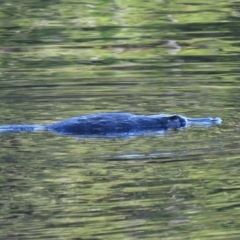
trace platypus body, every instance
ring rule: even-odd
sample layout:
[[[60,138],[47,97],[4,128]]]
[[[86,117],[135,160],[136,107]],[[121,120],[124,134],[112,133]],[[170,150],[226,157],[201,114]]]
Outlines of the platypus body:
[[[46,131],[50,131],[58,133],[63,135],[94,136],[117,136],[136,135],[143,134],[146,132],[159,132],[164,131],[170,129],[178,129],[186,127],[190,125],[204,125],[202,126],[218,124],[222,121],[220,118],[189,118],[179,115],[158,114],[156,115],[137,115],[129,113],[96,113],[98,114],[93,114],[75,117],[65,120],[49,125],[45,126],[37,125],[12,125],[0,126],[0,132],[25,132]]]

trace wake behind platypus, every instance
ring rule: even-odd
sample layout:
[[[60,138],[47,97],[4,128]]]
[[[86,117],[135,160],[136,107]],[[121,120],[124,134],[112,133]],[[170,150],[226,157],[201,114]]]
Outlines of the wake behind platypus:
[[[99,137],[109,137],[132,136],[143,135],[147,133],[157,133],[172,129],[180,129],[192,125],[199,125],[206,126],[219,124],[223,121],[219,118],[189,118],[179,115],[158,114],[156,115],[137,115],[129,113],[96,113],[72,118],[55,123],[47,126],[37,125],[10,125],[0,126],[0,132],[26,132],[45,131],[49,131],[64,135],[82,136]]]

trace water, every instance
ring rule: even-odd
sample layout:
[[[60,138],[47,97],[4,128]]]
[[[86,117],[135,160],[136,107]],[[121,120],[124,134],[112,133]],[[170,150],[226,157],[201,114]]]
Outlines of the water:
[[[1,1],[0,64],[0,124],[25,123],[48,124],[71,117],[90,113],[120,111],[144,114],[175,113],[191,117],[222,117],[222,125],[205,128],[190,128],[179,131],[170,131],[160,136],[150,136],[125,139],[90,139],[66,137],[46,132],[33,133],[5,134],[0,136],[1,187],[0,202],[0,239],[7,239],[166,239],[239,239],[239,205],[240,168],[239,161],[239,58],[239,1],[148,1],[93,1],[89,2],[71,1],[24,1]]]

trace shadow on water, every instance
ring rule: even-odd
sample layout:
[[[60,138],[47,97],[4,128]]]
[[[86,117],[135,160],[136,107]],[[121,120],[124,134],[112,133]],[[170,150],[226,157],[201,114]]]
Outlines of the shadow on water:
[[[66,0],[58,1],[7,1],[3,0],[0,9],[1,28],[0,37],[0,125],[15,123],[32,123],[48,125],[69,117],[91,113],[119,111],[145,114],[174,113],[192,117],[205,116],[218,116],[225,120],[222,125],[206,128],[189,128],[178,131],[169,131],[163,135],[131,138],[85,139],[58,136],[49,132],[6,134],[0,135],[0,167],[1,171],[0,192],[0,239],[105,239],[239,239],[239,215],[239,140],[239,52],[239,7],[237,2],[221,1],[217,4],[213,1],[130,1],[107,1],[75,2]]]

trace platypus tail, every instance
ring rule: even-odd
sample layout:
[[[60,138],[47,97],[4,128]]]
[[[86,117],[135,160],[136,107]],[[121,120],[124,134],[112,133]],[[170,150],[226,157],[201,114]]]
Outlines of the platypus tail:
[[[47,130],[47,127],[39,125],[6,125],[4,126],[0,126],[0,133],[3,132],[29,132],[42,131]]]

